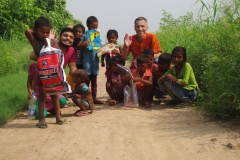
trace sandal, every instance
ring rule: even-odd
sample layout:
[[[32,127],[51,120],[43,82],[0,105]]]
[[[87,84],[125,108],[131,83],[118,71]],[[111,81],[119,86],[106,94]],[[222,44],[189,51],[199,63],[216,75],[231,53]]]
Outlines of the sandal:
[[[74,115],[78,117],[85,116],[89,115],[89,113],[85,111],[80,111]]]
[[[94,104],[104,104],[101,100],[95,99],[94,100]]]
[[[143,105],[144,108],[151,108],[151,103],[147,102],[144,102]]]
[[[109,100],[109,106],[113,106],[116,105],[117,102],[114,100]]]
[[[39,122],[35,125],[39,128],[44,129],[48,127],[47,123],[45,122]]]
[[[61,118],[57,120],[56,119],[56,124],[62,125],[67,123],[67,120],[62,118]]]

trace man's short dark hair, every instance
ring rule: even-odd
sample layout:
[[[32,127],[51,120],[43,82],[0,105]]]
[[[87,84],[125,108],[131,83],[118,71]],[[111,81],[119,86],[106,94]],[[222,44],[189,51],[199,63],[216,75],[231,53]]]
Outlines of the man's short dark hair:
[[[60,37],[64,32],[69,32],[73,33],[74,36],[74,30],[72,28],[66,27],[67,28],[63,28],[60,33]]]

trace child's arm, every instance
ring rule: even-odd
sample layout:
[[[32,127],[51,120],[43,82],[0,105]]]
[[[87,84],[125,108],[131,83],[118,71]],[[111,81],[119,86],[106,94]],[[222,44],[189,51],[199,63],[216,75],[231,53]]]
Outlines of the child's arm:
[[[150,75],[149,80],[146,80],[138,77],[134,77],[133,80],[135,82],[141,82],[145,84],[152,85],[152,75],[151,77]]]
[[[179,80],[171,74],[165,74],[167,75],[163,75],[160,79],[159,77],[158,83],[161,84],[166,81],[176,82]]]
[[[84,41],[80,40],[75,48],[75,50],[79,50],[83,48],[84,46],[83,47],[83,42]]]
[[[102,54],[101,57],[101,66],[104,67],[105,67],[104,58],[105,60],[105,54]]]
[[[27,38],[32,46],[34,51],[36,51],[36,44],[34,36],[34,34],[33,30],[29,29],[28,28],[25,32],[25,34]]]

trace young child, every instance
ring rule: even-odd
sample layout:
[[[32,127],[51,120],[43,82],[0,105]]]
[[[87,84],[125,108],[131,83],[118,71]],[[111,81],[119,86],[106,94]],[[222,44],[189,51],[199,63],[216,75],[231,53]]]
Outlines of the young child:
[[[153,80],[153,84],[156,90],[156,94],[155,97],[158,98],[166,98],[167,91],[166,90],[164,86],[163,85],[159,85],[158,83],[158,79],[161,77],[172,67],[171,62],[172,61],[171,54],[167,53],[162,53],[158,58],[158,70],[155,72]]]
[[[186,53],[186,49],[184,47],[178,46],[173,49],[172,54],[172,61],[175,65],[164,74],[159,80],[159,84],[165,83],[167,87],[170,92],[170,95],[173,100],[170,102],[173,104],[177,104],[179,105],[175,108],[181,108],[186,107],[192,104],[193,101],[196,97],[198,92],[197,90],[199,89],[195,77],[193,70],[191,66],[187,61]]]
[[[101,66],[104,67],[105,67],[104,58],[106,62],[106,70],[105,75],[107,76],[109,72],[111,72],[110,60],[113,56],[118,55],[124,56],[122,54],[122,50],[120,46],[119,45],[119,49],[118,50],[114,50],[110,53],[106,53],[101,56]],[[109,30],[107,33],[107,38],[109,43],[113,43],[113,44],[117,45],[118,33],[116,30]]]
[[[34,52],[32,52],[30,56],[32,57],[30,58],[35,60],[35,62],[29,65],[28,76],[27,85],[27,89],[30,96],[33,91],[34,91],[36,95],[37,98],[39,98],[38,79],[39,81],[38,77],[37,66],[36,60],[37,60]],[[48,94],[45,103],[45,109],[49,112],[53,114],[54,114],[54,111],[53,106],[51,100],[51,98]],[[65,97],[61,94],[58,94],[59,104],[60,102],[60,107],[62,108],[66,107],[66,103],[67,101]],[[29,100],[32,97],[28,97]]]
[[[82,58],[83,60],[82,51],[82,47],[83,47],[82,45],[83,43],[86,39],[85,31],[85,27],[81,24],[78,24],[73,27],[74,33],[74,39],[73,46],[75,50],[77,53],[77,60],[76,65],[77,63],[77,69],[83,69]]]
[[[47,45],[46,38],[48,38],[50,33],[51,26],[50,22],[47,18],[43,17],[40,17],[35,20],[34,29],[35,30],[27,29],[25,32],[25,34],[27,38],[32,46],[37,58],[39,57],[40,51],[45,44],[45,46]],[[43,90],[41,81],[39,76],[38,75],[38,80],[39,98],[39,102],[38,106],[39,112],[39,121],[36,126],[40,128],[47,128],[47,123],[45,122],[44,111],[44,107],[45,103],[46,95]],[[55,110],[56,119],[56,123],[60,125],[66,123],[66,120],[62,119],[60,113],[60,104],[58,99],[58,95],[51,95],[52,102]],[[57,48],[59,48],[57,42],[53,39],[51,42],[52,47]],[[29,97],[32,97],[32,93],[29,93]]]
[[[143,106],[145,108],[150,108],[151,106],[151,102],[150,104],[151,99],[152,87],[152,74],[149,68],[149,65],[150,61],[148,56],[146,55],[141,54],[136,60],[137,64],[137,69],[132,69],[133,79],[134,82],[136,82],[137,89],[139,101]]]
[[[71,94],[67,94],[67,97],[71,97],[73,101],[73,102],[81,109],[75,112],[75,116],[84,116],[89,115],[88,111],[86,110],[91,110],[90,114],[91,113],[92,113],[95,108],[90,88],[87,86],[86,82],[88,82],[89,81],[88,76],[86,71],[82,69],[78,69],[73,72],[72,77],[73,82],[77,84],[76,85],[72,93]]]
[[[150,61],[149,66],[150,71],[152,72],[153,80],[153,84],[152,88],[153,87],[151,95],[151,101],[153,101],[153,96],[156,95],[154,96],[158,95],[156,94],[158,90],[158,86],[157,81],[158,79],[155,78],[156,73],[158,70],[158,65],[157,65],[153,63],[154,59],[154,52],[150,49],[144,49],[141,53],[141,54],[148,56]]]
[[[128,83],[124,83],[127,81],[122,80],[121,74],[120,74],[118,65],[117,64],[123,65],[124,67],[125,63],[125,62],[122,56],[120,55],[116,55],[110,59],[110,64],[111,70],[108,74],[107,77],[106,90],[109,95],[111,99],[109,101],[109,105],[111,106],[115,105],[117,101],[122,101],[124,98],[123,87]]]
[[[97,55],[97,51],[95,50],[89,50],[87,46],[88,46],[89,42],[90,41],[86,41],[82,43],[83,49],[83,67],[86,71],[88,75],[90,80],[87,84],[88,85],[91,83],[92,94],[93,98],[95,104],[102,104],[104,103],[96,98],[97,94],[97,76],[99,72],[99,59]],[[96,30],[98,27],[98,20],[95,16],[91,16],[87,18],[87,24],[88,30]]]

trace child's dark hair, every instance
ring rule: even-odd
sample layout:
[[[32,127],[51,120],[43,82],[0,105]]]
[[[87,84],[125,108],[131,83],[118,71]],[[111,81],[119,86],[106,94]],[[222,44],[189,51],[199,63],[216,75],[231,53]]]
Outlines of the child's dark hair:
[[[140,53],[146,55],[150,55],[154,56],[154,52],[150,49],[145,49]]]
[[[64,32],[70,32],[74,34],[74,30],[72,28],[66,27],[67,28],[63,28],[60,33],[60,37]]]
[[[137,63],[142,64],[146,63],[150,63],[150,61],[149,56],[148,56],[144,54],[140,54],[138,58],[136,60]]]
[[[186,52],[186,48],[181,46],[177,46],[173,49],[172,53],[172,57],[174,53],[177,52],[181,52],[183,55],[183,62],[186,62],[187,61]]]
[[[92,16],[88,17],[86,22],[88,27],[90,25],[94,22],[98,22],[98,20],[95,16]]]
[[[73,31],[74,30],[78,28],[81,28],[84,34],[85,32],[85,27],[81,24],[77,24],[73,27]]]
[[[82,69],[78,69],[73,72],[74,77],[75,75],[76,77],[81,79],[82,83],[87,83],[89,81],[89,77],[86,71],[87,70]]]
[[[120,55],[117,55],[113,56],[110,60],[110,65],[113,61],[114,62],[121,65],[125,66],[125,62],[124,58]]]
[[[49,27],[51,27],[51,25],[50,21],[46,18],[42,16],[40,17],[35,20],[34,27],[36,29],[42,26]]]
[[[108,37],[112,34],[114,34],[118,40],[118,32],[116,30],[112,29],[110,29],[109,31],[108,29],[107,36]]]
[[[170,64],[172,60],[172,58],[171,54],[167,53],[163,53],[159,55],[161,56],[158,57],[158,62],[165,62]]]

